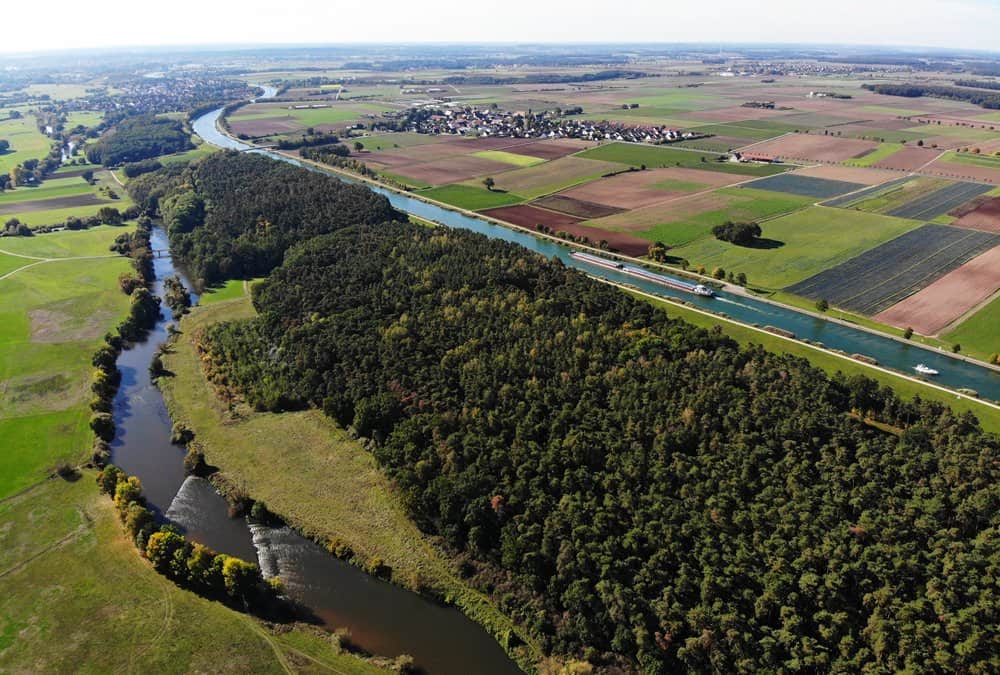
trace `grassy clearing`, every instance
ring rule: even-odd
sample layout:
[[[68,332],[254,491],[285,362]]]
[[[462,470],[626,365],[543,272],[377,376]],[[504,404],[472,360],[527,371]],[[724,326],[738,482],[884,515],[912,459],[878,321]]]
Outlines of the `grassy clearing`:
[[[118,235],[131,229],[127,226],[100,226],[86,230],[67,231],[36,235],[31,237],[12,237],[0,239],[0,250],[17,254],[45,258],[64,258],[86,256],[106,256],[115,255],[108,249]]]
[[[184,152],[167,155],[159,157],[158,160],[165,166],[170,166],[178,164],[186,164],[192,161],[216,152],[216,148],[206,143],[202,143],[195,148]]]
[[[361,560],[379,557],[392,568],[393,580],[408,587],[430,586],[454,601],[489,630],[496,632],[513,629],[509,621],[485,597],[464,585],[446,561],[410,521],[394,488],[380,471],[370,453],[319,411],[273,414],[240,409],[236,417],[221,403],[205,380],[191,338],[199,328],[217,321],[248,318],[254,311],[246,299],[195,309],[181,323],[182,334],[172,353],[164,358],[165,366],[176,375],[160,382],[173,419],[193,429],[210,463],[224,468],[224,473],[308,535],[327,541],[339,540],[349,544]],[[537,662],[537,650],[520,655]]]
[[[104,113],[95,111],[82,111],[80,112],[70,112],[67,117],[66,129],[72,129],[79,125],[86,127],[96,127],[103,121]]]
[[[430,188],[432,185],[423,181],[398,174],[387,171],[378,171],[379,175],[402,185],[417,189],[421,189]]]
[[[843,163],[849,166],[868,167],[895,154],[904,148],[903,144],[896,142],[882,143],[870,153],[860,158],[847,160]]]
[[[939,401],[960,412],[969,410],[978,416],[984,429],[1000,434],[1000,411],[967,399],[960,398],[904,378],[872,369],[860,363],[843,359],[833,354],[817,350],[801,343],[762,333],[751,328],[727,322],[665,301],[655,300],[643,295],[631,293],[637,297],[663,309],[670,315],[706,329],[719,326],[723,333],[744,345],[757,344],[772,352],[789,354],[807,359],[815,366],[831,374],[842,372],[848,375],[862,374],[892,388],[898,395],[908,400],[918,395],[923,399]]]
[[[488,150],[471,153],[475,156],[485,159],[489,159],[520,167],[528,167],[538,165],[546,162],[547,160],[540,158],[503,151],[495,150]]]
[[[574,156],[585,158],[613,162],[637,167],[644,164],[649,168],[673,167],[675,166],[755,176],[765,176],[783,172],[788,167],[773,165],[754,165],[715,161],[720,156],[711,152],[701,152],[675,149],[662,146],[657,146],[621,143],[609,143],[580,153]]]
[[[456,184],[435,188],[420,192],[422,196],[469,210],[478,210],[521,203],[526,200],[522,197],[512,193],[500,191],[489,191],[484,188],[476,187],[469,185]]]
[[[42,159],[48,154],[51,144],[50,140],[36,129],[36,119],[32,116],[25,115],[21,118],[14,120],[5,120],[0,123],[0,138],[10,141],[11,150],[0,154],[0,173],[7,173],[15,166],[31,158]]]
[[[198,303],[200,306],[204,306],[235,299],[242,298],[248,294],[248,287],[251,282],[240,279],[226,281],[222,286],[208,289],[200,295]]]
[[[693,265],[704,265],[708,270],[722,266],[726,271],[745,272],[752,285],[775,289],[791,285],[921,225],[914,221],[846,210],[816,206],[762,223],[763,243],[756,247],[740,247],[708,236],[670,251],[674,255],[686,258]]]
[[[357,674],[383,672],[354,657],[336,654],[309,632],[296,630],[279,638],[254,619],[180,589],[152,569],[124,536],[110,500],[97,492],[93,472],[85,472],[77,482],[51,481],[0,505],[0,612],[0,671],[11,672],[110,672],[239,672],[285,673],[284,664],[294,665],[296,670],[316,670],[314,663],[301,655],[305,652],[335,672]]]
[[[994,354],[1000,353],[1000,298],[996,298],[983,308],[951,331],[942,336],[949,344],[959,343],[964,353],[983,359],[988,359]]]

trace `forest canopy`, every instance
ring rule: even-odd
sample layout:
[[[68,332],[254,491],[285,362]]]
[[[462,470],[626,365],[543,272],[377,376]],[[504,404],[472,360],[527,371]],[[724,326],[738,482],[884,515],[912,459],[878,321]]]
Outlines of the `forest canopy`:
[[[349,184],[332,177],[257,155],[232,151],[215,153],[193,163],[181,171],[169,167],[142,176],[129,184],[130,194],[139,206],[159,211],[167,229],[173,253],[184,261],[195,277],[207,284],[233,278],[247,278],[265,275],[281,263],[286,250],[294,244],[350,225],[397,220],[404,217],[393,209],[386,198],[362,186]]]
[[[166,154],[184,151],[194,147],[182,123],[173,119],[148,115],[125,118],[96,142],[86,146],[85,152],[89,162],[109,166],[116,166],[126,163],[132,163]]]
[[[234,386],[257,408],[277,411],[314,405],[371,442],[376,459],[397,484],[414,519],[461,558],[472,581],[537,636],[547,651],[649,672],[823,671],[986,672],[997,665],[996,527],[1000,522],[999,440],[981,430],[975,418],[926,401],[905,402],[865,377],[829,377],[800,359],[739,346],[724,336],[668,318],[666,313],[517,246],[461,231],[382,222],[343,229],[299,244],[254,292],[257,319],[215,325],[197,337],[209,376],[220,386]],[[198,189],[212,177],[195,169]],[[287,183],[270,180],[274,192],[288,190]]]

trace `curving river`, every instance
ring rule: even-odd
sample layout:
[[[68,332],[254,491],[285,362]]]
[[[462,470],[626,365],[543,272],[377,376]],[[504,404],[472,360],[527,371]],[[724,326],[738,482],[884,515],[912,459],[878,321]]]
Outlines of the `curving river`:
[[[386,196],[396,209],[446,226],[473,230],[489,237],[517,243],[548,258],[557,257],[566,265],[614,282],[630,285],[649,294],[681,300],[749,325],[772,326],[792,332],[799,338],[822,343],[828,348],[841,350],[849,354],[861,354],[877,359],[880,365],[912,376],[914,366],[920,362],[939,371],[934,383],[955,389],[968,388],[975,390],[985,399],[1000,400],[1000,372],[940,351],[819,318],[799,311],[735,294],[719,292],[716,298],[704,298],[679,291],[615,271],[584,264],[570,257],[570,248],[525,232],[505,227],[376,185],[366,184],[374,191]],[[223,112],[221,108],[202,116],[193,122],[194,131],[208,143],[222,148],[255,152],[334,176],[348,182],[357,182],[338,173],[302,163],[283,155],[254,148],[221,132],[217,125]]]
[[[158,346],[167,339],[168,319],[162,316],[145,340],[120,353],[117,363],[123,379],[112,408],[117,428],[110,460],[128,474],[140,477],[146,498],[158,516],[180,527],[189,538],[224,553],[258,561],[265,576],[281,576],[289,592],[330,629],[345,627],[351,631],[351,641],[369,652],[384,656],[411,655],[416,665],[431,675],[463,675],[472,672],[488,675],[514,675],[521,672],[494,639],[482,628],[453,607],[441,606],[407,590],[369,576],[360,569],[339,560],[288,527],[272,527],[228,516],[228,505],[207,480],[186,476],[182,466],[184,449],[170,443],[172,425],[163,398],[150,377],[149,366]],[[193,286],[169,257],[157,257],[154,262],[156,277],[152,291],[163,300],[163,279],[178,273],[189,289]],[[152,237],[153,250],[168,250],[167,237],[161,228],[155,228]]]

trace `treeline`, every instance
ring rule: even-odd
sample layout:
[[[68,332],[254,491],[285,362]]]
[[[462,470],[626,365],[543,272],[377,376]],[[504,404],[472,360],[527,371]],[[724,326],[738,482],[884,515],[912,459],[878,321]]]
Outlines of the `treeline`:
[[[322,133],[305,134],[299,138],[295,139],[282,139],[278,141],[276,147],[281,150],[290,150],[307,147],[321,146],[338,143],[340,139],[335,133]]]
[[[636,79],[655,76],[645,72],[614,69],[589,73],[571,74],[545,73],[521,76],[503,77],[488,75],[457,75],[445,77],[440,81],[444,84],[485,85],[535,84],[566,84],[580,82],[592,82],[619,79]]]
[[[977,88],[981,89],[1000,90],[1000,82],[983,80],[957,80],[953,83],[957,86]]]
[[[129,191],[136,203],[147,209],[159,212],[167,229],[173,253],[186,263],[199,284],[210,284],[231,278],[247,278],[265,275],[281,263],[286,250],[295,243],[351,225],[402,219],[385,198],[359,185],[351,185],[329,176],[257,155],[231,151],[212,154],[181,170],[167,169],[144,175],[129,183]]]
[[[1000,514],[1000,440],[982,432],[975,417],[917,399],[907,403],[865,376],[829,377],[801,359],[767,352],[669,318],[664,312],[517,246],[461,231],[388,223],[354,227],[304,242],[254,292],[257,319],[211,326],[200,337],[207,376],[222,387],[235,387],[257,409],[278,411],[314,406],[370,441],[376,459],[397,485],[414,520],[455,552],[470,580],[536,635],[545,650],[648,673],[779,671],[860,672],[864,670],[986,672],[996,665],[996,605],[992,589]]]
[[[96,142],[88,145],[84,151],[89,162],[109,166],[116,166],[126,163],[133,163],[161,155],[184,151],[193,148],[189,135],[180,121],[172,119],[146,115],[122,119]]]
[[[965,101],[990,109],[1000,109],[1000,92],[996,94],[956,87],[929,85],[905,84],[863,84],[861,87],[880,94],[914,98],[924,96],[954,100]]]
[[[0,233],[0,237],[11,236],[28,236],[62,230],[84,230],[106,224],[116,226],[122,225],[126,220],[134,219],[139,215],[140,211],[136,206],[131,206],[120,212],[116,207],[106,206],[99,209],[97,214],[85,217],[71,216],[60,222],[39,226],[32,228],[15,217],[7,220],[4,229]]]
[[[258,565],[233,556],[218,553],[199,543],[189,542],[173,525],[156,526],[155,516],[147,506],[141,491],[141,484],[138,478],[128,475],[113,465],[106,465],[96,478],[101,492],[111,497],[127,535],[158,572],[169,578],[179,585],[205,596],[224,601],[239,609],[250,608],[273,607],[283,591],[280,579],[264,579]]]

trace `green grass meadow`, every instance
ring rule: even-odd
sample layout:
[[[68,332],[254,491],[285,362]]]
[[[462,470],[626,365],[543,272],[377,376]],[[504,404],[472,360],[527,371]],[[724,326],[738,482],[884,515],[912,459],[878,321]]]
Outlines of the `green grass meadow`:
[[[512,193],[497,191],[489,191],[482,187],[477,187],[469,185],[454,184],[419,192],[421,196],[468,210],[479,210],[521,203],[525,200],[520,196]]]
[[[814,206],[785,216],[764,222],[762,239],[781,243],[773,248],[737,246],[708,236],[672,250],[671,254],[687,259],[691,265],[704,265],[708,271],[718,266],[735,273],[745,272],[751,285],[775,289],[795,283],[921,225],[915,221],[841,209]]]
[[[765,176],[780,173],[786,170],[785,166],[744,164],[716,161],[719,155],[707,151],[703,152],[677,149],[659,146],[619,143],[609,143],[575,155],[584,158],[614,162],[637,167],[644,164],[649,168],[673,167],[675,166],[733,173],[751,176]]]
[[[25,115],[18,119],[0,121],[0,139],[8,140],[11,146],[10,150],[0,155],[0,173],[7,173],[15,166],[29,159],[40,159],[47,156],[52,142],[37,130],[35,116]]]
[[[952,344],[957,343],[962,346],[962,352],[984,359],[988,359],[994,354],[1000,353],[1000,297],[994,300],[952,330],[941,337]]]

